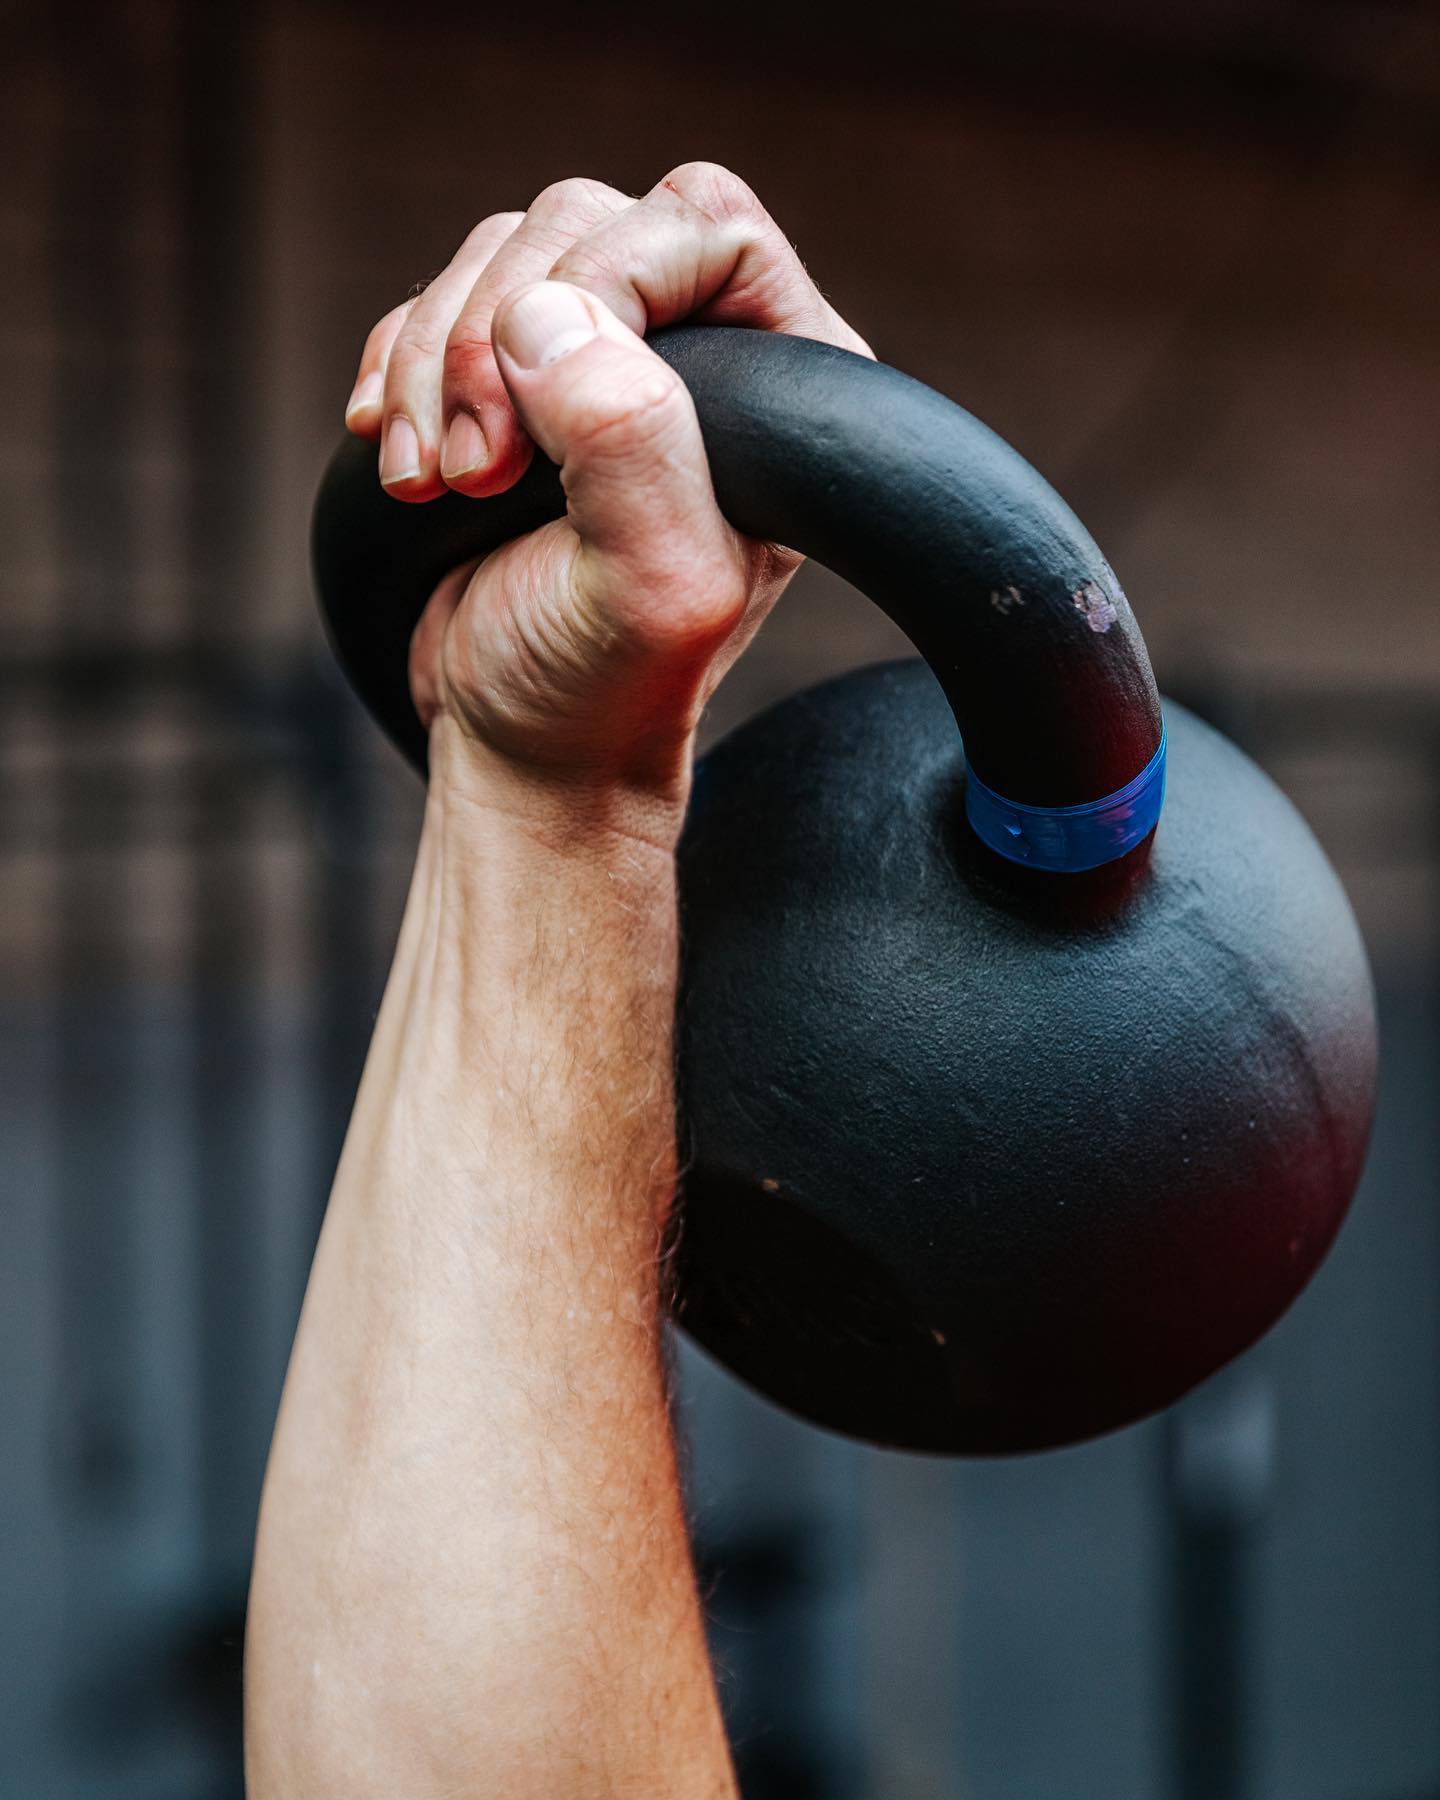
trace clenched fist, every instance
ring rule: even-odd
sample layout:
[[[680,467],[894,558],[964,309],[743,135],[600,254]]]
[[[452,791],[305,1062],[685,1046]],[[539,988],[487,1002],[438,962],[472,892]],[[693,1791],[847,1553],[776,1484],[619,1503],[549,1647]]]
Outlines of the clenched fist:
[[[698,162],[677,168],[639,201],[593,180],[567,180],[543,191],[526,212],[494,215],[473,229],[447,268],[416,297],[386,315],[370,333],[345,418],[350,431],[379,442],[379,479],[395,499],[423,504],[448,489],[479,498],[514,484],[537,446],[561,468],[568,515],[443,581],[432,598],[411,644],[411,692],[431,735],[432,778],[468,782],[476,772],[525,789],[605,795],[609,821],[638,835],[673,842],[687,790],[693,732],[705,702],[798,565],[792,552],[738,535],[718,513],[693,407],[682,383],[642,341],[646,330],[687,318],[806,335],[867,355],[868,347],[819,294],[789,243],[745,184],[721,167]]]

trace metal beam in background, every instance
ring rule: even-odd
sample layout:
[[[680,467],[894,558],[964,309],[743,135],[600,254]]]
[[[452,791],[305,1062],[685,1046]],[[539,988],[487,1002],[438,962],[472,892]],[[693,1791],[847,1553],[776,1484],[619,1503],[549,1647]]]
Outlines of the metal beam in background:
[[[129,948],[123,907],[117,905],[117,862],[125,847],[104,818],[87,818],[77,775],[62,757],[52,798],[60,830],[74,852],[58,888],[51,987],[56,1052],[58,1344],[61,1406],[58,1421],[61,1487],[72,1508],[91,1515],[122,1515],[132,1493],[140,1452],[134,1415],[133,1212],[136,1153],[126,1130],[125,1058],[115,1054],[115,1037],[124,1035]],[[66,73],[73,101],[56,136],[51,281],[63,354],[55,359],[53,398],[57,575],[53,643],[97,635],[106,621],[133,608],[135,551],[125,434],[134,412],[130,359],[115,352],[131,332],[125,229],[134,207],[135,166],[120,111],[129,86],[125,43],[118,24],[80,4],[52,14],[52,58]],[[45,696],[49,736],[58,743],[65,729],[64,709],[54,691]]]
[[[1256,1794],[1255,1596],[1252,1563],[1257,1529],[1273,1496],[1275,1455],[1274,1397],[1261,1350],[1221,1372],[1165,1416],[1165,1488],[1170,1540],[1167,1656],[1172,1794],[1175,1800],[1251,1800]]]
[[[137,1314],[138,1216],[143,1150],[137,1136],[135,944],[124,900],[129,847],[114,815],[90,813],[84,776],[62,753],[50,781],[35,783],[30,797],[47,813],[58,845],[45,984],[54,1061],[46,1160],[53,1173],[50,1322],[55,1387],[49,1400],[56,1507],[64,1557],[52,1716],[40,1728],[56,1774],[96,1761],[123,1763],[131,1743],[129,1722],[104,1705],[110,1673],[129,1647],[130,1560],[149,1445],[140,1395],[140,1328]],[[51,649],[112,633],[135,603],[136,549],[132,482],[133,358],[123,353],[135,330],[129,222],[134,216],[138,177],[136,151],[126,116],[135,82],[134,53],[119,18],[72,0],[47,18],[47,69],[63,78],[67,99],[49,144],[48,277],[58,345],[51,391],[55,570],[45,609]],[[60,695],[49,692],[35,711],[50,745],[63,748],[68,725]]]
[[[205,1584],[191,1628],[191,1647],[209,1647],[208,1678],[196,1696],[226,1771],[226,1797],[242,1795],[240,1667],[244,1595],[270,1419],[261,1381],[264,1254],[260,1201],[264,1167],[257,1125],[261,973],[264,950],[244,785],[232,772],[196,767],[188,811],[201,824],[190,844],[191,875],[187,1038],[191,1059],[188,1104],[195,1221],[200,1429],[199,1479]],[[245,4],[180,6],[173,20],[179,96],[179,221],[183,246],[182,282],[185,577],[190,639],[220,664],[243,636],[255,512],[254,470],[259,449],[253,358],[254,272],[259,263],[257,134],[261,102],[255,12]]]

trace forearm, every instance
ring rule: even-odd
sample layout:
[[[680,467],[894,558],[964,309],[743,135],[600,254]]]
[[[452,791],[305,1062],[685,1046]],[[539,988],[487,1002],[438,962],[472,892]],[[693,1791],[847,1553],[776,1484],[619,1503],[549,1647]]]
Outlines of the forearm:
[[[675,1171],[669,1048],[675,973],[673,869],[663,848],[588,826],[568,845],[435,783],[404,926],[311,1278],[267,1478],[252,1595],[247,1664],[251,1796],[725,1794],[733,1791],[703,1638],[674,1463],[661,1356],[658,1238]]]

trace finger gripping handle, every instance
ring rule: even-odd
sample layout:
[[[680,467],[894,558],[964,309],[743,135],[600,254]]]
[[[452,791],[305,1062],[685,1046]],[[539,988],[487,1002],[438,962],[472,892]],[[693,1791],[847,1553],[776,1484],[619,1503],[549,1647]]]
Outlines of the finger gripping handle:
[[[1084,807],[1131,785],[1153,764],[1162,740],[1160,703],[1142,637],[1123,592],[1095,543],[1055,491],[1007,444],[959,406],[892,368],[812,340],[735,328],[677,326],[648,339],[694,397],[720,510],[742,533],[787,544],[826,565],[873,599],[909,636],[941,682],[965,741],[967,762],[991,795],[1030,809]],[[510,491],[482,502],[451,494],[419,507],[393,500],[378,486],[372,445],[349,437],[335,452],[318,493],[311,546],[319,599],[333,645],[356,690],[398,746],[423,771],[427,745],[407,686],[409,638],[431,592],[447,571],[565,513],[557,470],[540,455]]]

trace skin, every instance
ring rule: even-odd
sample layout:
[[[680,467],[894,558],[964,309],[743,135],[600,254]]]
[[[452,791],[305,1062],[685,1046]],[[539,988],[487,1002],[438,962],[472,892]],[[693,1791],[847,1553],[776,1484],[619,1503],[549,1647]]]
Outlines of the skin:
[[[695,727],[706,700],[794,571],[792,553],[739,537],[718,514],[689,396],[638,335],[684,316],[801,333],[869,352],[818,293],[786,240],[742,181],[715,165],[688,164],[636,202],[595,181],[565,182],[475,228],[443,274],[371,331],[347,413],[349,429],[376,442],[383,484],[401,501],[501,491],[539,448],[562,468],[569,515],[441,583],[414,635],[411,688],[430,735],[431,779],[412,888],[297,1331],[262,1500],[246,1645],[246,1764],[251,1799],[732,1795],[735,1790],[696,1593],[667,1403],[660,1238],[676,1181],[671,1038],[676,983],[675,849],[689,787]]]

